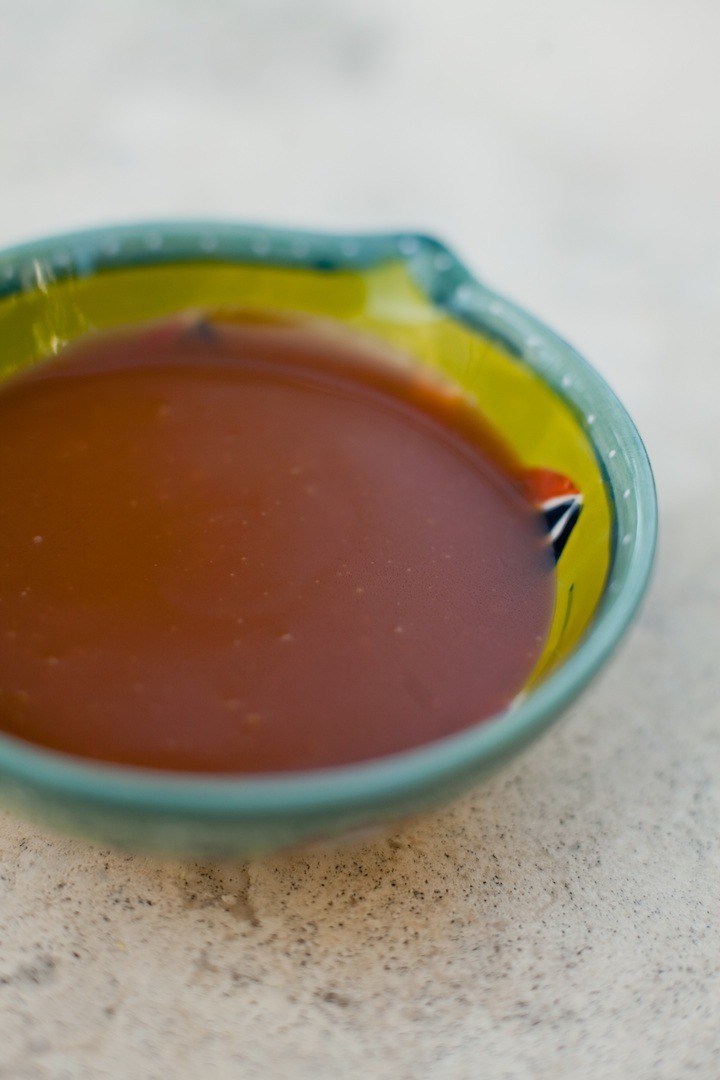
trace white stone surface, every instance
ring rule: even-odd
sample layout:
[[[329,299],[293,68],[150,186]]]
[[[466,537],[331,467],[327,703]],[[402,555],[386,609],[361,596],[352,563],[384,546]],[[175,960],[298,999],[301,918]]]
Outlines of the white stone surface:
[[[46,834],[4,815],[0,823],[0,1075],[15,1078],[133,1077],[408,1078],[715,1080],[720,1074],[720,714],[719,710],[720,374],[720,11],[714,0],[543,0],[444,0],[305,0],[98,3],[0,0],[0,243],[107,220],[179,215],[229,217],[336,227],[420,226],[444,236],[487,278],[538,312],[588,354],[628,404],[647,440],[657,474],[662,513],[662,538],[656,578],[642,617],[619,656],[567,719],[505,773],[452,808],[384,842],[343,854],[313,854],[221,869],[171,865],[110,853]]]

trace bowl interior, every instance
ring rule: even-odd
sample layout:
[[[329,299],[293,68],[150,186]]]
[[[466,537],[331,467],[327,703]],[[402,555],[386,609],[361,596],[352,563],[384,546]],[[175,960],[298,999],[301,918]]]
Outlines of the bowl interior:
[[[288,265],[287,254],[255,249],[252,259],[227,261],[222,254],[194,251],[194,258],[179,259],[162,244],[160,233],[146,242],[141,261],[134,252],[104,247],[115,255],[111,265],[98,265],[95,272],[83,272],[76,259],[38,258],[23,267],[26,278],[22,292],[11,292],[0,304],[0,378],[29,365],[88,331],[156,318],[189,308],[251,307],[331,318],[385,342],[427,368],[438,370],[472,399],[513,448],[520,461],[540,485],[538,500],[545,506],[549,525],[562,530],[562,550],[557,557],[557,598],[550,632],[542,655],[525,689],[545,679],[574,648],[589,626],[603,595],[615,543],[615,520],[611,490],[606,483],[603,465],[588,431],[597,420],[593,413],[582,413],[560,388],[553,387],[532,365],[532,336],[522,350],[489,323],[471,325],[423,288],[422,275],[429,267],[392,250],[362,266],[340,261],[332,265],[307,265],[297,258]],[[431,267],[440,278],[451,257],[441,249],[424,250],[418,240],[417,253],[435,260]]]

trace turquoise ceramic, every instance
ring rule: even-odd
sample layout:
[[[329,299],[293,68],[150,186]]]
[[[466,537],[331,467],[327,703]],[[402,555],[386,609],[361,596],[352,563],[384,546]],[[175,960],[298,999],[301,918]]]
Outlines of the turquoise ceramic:
[[[382,339],[457,382],[507,438],[528,468],[572,480],[574,529],[557,562],[557,604],[547,646],[524,691],[511,710],[431,745],[376,761],[312,773],[246,778],[174,775],[73,759],[0,734],[0,797],[6,804],[49,826],[126,848],[202,858],[244,856],[319,840],[328,841],[393,822],[438,805],[481,780],[543,732],[599,670],[624,633],[645,591],[656,545],[656,503],[652,475],[644,447],[628,415],[601,378],[573,349],[531,316],[475,280],[448,249],[435,240],[419,235],[329,235],[216,223],[162,223],[95,230],[34,242],[0,254],[0,378],[28,365],[90,329],[127,323],[190,308],[249,307],[304,312],[334,319]]]

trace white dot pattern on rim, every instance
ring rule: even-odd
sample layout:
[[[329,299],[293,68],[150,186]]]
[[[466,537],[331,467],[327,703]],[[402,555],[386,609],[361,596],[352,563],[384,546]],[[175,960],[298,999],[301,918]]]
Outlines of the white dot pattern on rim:
[[[403,237],[398,243],[398,248],[402,254],[410,256],[416,253],[419,249],[419,242],[416,238],[410,237]]]
[[[469,305],[473,297],[473,289],[467,284],[461,284],[454,292],[455,302],[461,306],[465,306]]]

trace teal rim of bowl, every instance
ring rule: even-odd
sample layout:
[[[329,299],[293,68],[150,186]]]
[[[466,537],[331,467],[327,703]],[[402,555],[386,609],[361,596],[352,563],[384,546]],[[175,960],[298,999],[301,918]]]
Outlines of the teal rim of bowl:
[[[0,734],[0,775],[65,798],[169,814],[191,812],[202,817],[267,818],[375,806],[482,773],[538,736],[593,678],[627,629],[647,588],[657,538],[657,504],[653,476],[645,448],[631,418],[605,381],[572,347],[527,312],[478,281],[445,245],[430,236],[415,233],[337,234],[207,221],[125,224],[81,231],[23,244],[0,253],[0,299],[43,286],[49,280],[86,276],[114,269],[187,262],[257,264],[329,271],[367,268],[400,259],[416,284],[437,309],[501,344],[532,369],[569,404],[595,449],[615,518],[610,568],[602,599],[591,624],[571,655],[515,707],[436,742],[377,760],[314,771],[218,778],[209,774],[175,774],[77,759]]]

